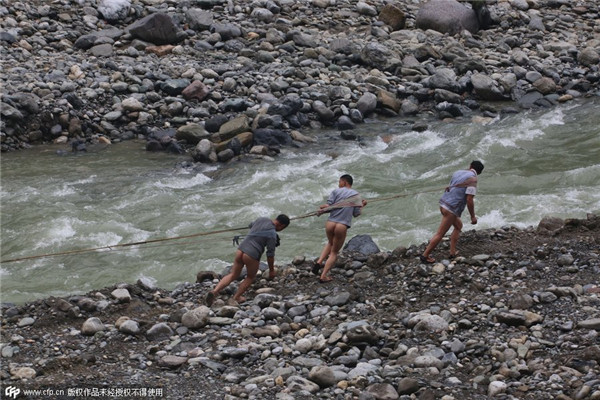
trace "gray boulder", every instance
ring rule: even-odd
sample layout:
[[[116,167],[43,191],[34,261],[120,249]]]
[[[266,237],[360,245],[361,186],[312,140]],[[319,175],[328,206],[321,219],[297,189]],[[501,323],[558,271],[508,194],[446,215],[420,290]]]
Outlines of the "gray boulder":
[[[344,248],[344,250],[349,251],[353,251],[358,252],[365,255],[375,254],[381,251],[369,235],[357,235],[348,242]]]
[[[443,33],[455,34],[465,29],[473,33],[479,31],[479,24],[476,12],[471,8],[467,7],[455,0],[432,0],[421,7],[417,13],[416,22],[416,27],[425,30],[431,29]]]

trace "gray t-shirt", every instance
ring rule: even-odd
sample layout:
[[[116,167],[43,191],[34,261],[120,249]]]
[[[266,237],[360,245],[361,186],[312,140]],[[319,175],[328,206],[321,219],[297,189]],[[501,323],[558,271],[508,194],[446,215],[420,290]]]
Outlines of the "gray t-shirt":
[[[461,170],[454,173],[451,179],[449,191],[444,192],[439,202],[441,206],[457,216],[460,217],[466,205],[466,195],[476,195],[477,179],[477,175],[475,171],[471,170]]]
[[[334,222],[345,224],[349,229],[351,226],[351,221],[353,216],[356,217],[361,214],[361,206],[356,206],[354,207],[344,207],[331,210],[328,220]],[[332,205],[359,194],[356,190],[349,188],[344,187],[333,190],[327,201],[327,205]]]
[[[275,253],[276,241],[277,236],[275,226],[271,219],[264,217],[260,217],[250,224],[250,230],[238,248],[239,250],[256,260],[260,260],[266,246],[267,250],[267,257],[273,257]]]

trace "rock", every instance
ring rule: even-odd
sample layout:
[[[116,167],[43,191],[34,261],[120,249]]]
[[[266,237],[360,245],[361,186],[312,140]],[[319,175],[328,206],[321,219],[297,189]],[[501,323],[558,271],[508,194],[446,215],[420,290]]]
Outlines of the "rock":
[[[192,29],[200,32],[209,30],[212,25],[214,20],[214,16],[212,12],[196,8],[193,8],[186,11],[185,15],[189,25],[190,29]]]
[[[154,325],[149,329],[147,330],[146,334],[146,338],[150,341],[156,341],[168,339],[170,337],[174,334],[173,330],[165,323],[159,323]]]
[[[500,323],[504,323],[510,326],[518,326],[522,325],[528,327],[543,321],[543,317],[538,314],[526,311],[518,310],[511,310],[509,311],[503,311],[496,314],[496,318]]]
[[[130,0],[99,0],[97,8],[98,12],[109,22],[114,23],[123,20],[128,17],[130,9],[131,4]]]
[[[597,66],[600,62],[600,54],[594,48],[590,47],[586,47],[578,53],[577,57],[577,61],[581,64],[585,66],[590,67]]]
[[[471,76],[471,82],[473,85],[474,91],[477,96],[484,100],[489,100],[493,101],[506,99],[506,97],[503,93],[496,81],[486,75],[477,73]]]
[[[335,373],[331,368],[327,366],[323,366],[319,365],[312,368],[308,375],[308,379],[317,384],[321,388],[325,388],[334,386],[338,381],[336,377]]]
[[[28,367],[20,367],[18,368],[13,369],[15,370],[11,370],[11,375],[15,378],[13,379],[27,380],[31,380],[35,378],[36,378],[37,374],[36,370],[32,368]]]
[[[375,254],[380,252],[380,250],[369,235],[357,235],[350,240],[344,247],[344,251],[349,251],[358,252],[365,255]]]
[[[287,145],[291,144],[292,138],[288,133],[281,130],[261,128],[254,130],[253,135],[253,141],[255,145],[260,146],[260,145],[267,146],[276,146]]]
[[[420,387],[419,383],[416,379],[410,378],[403,378],[398,382],[397,391],[399,395],[409,395],[418,391]]]
[[[92,336],[98,332],[104,331],[106,328],[99,318],[95,317],[91,317],[86,320],[83,324],[81,329],[81,333],[84,335],[88,336]]]
[[[128,290],[123,288],[118,288],[120,289],[116,289],[111,292],[111,296],[116,299],[119,303],[127,303],[131,301],[131,296]]]
[[[185,313],[182,317],[181,321],[184,326],[191,329],[196,329],[204,327],[207,323],[211,312],[209,307],[204,306],[200,306]]]
[[[193,123],[185,125],[178,128],[175,137],[177,140],[184,141],[189,144],[193,145],[197,145],[201,140],[205,139],[209,139],[210,135],[202,125]]]
[[[120,332],[131,335],[137,335],[141,332],[140,331],[139,323],[136,321],[128,319],[128,320],[122,323],[118,328]]]
[[[163,13],[153,13],[129,25],[126,29],[133,36],[145,41],[159,45],[176,43],[180,41],[179,30],[170,16]]]
[[[454,0],[431,0],[426,3],[419,9],[416,17],[415,26],[424,30],[431,29],[443,33],[455,34],[465,29],[475,34],[479,29],[479,25],[475,11]]]
[[[441,317],[437,315],[433,315],[424,313],[420,314],[413,315],[408,321],[408,326],[418,331],[442,332],[448,329],[448,322]]]
[[[210,94],[210,90],[203,82],[199,81],[194,81],[184,88],[181,93],[184,98],[188,100],[193,100],[202,101]]]
[[[533,298],[527,294],[520,294],[515,295],[509,299],[509,305],[511,309],[515,309],[526,310],[532,307],[534,303]]]
[[[159,366],[166,368],[173,369],[178,368],[185,364],[187,362],[187,358],[185,357],[176,356],[172,355],[166,355],[159,360]]]
[[[250,130],[249,122],[247,116],[240,116],[229,121],[223,124],[219,129],[219,136],[222,141],[230,139],[239,134]]]
[[[285,384],[288,390],[293,393],[297,392],[301,392],[316,393],[319,391],[319,385],[308,380],[300,376],[293,375],[286,379]]]
[[[366,392],[372,395],[375,399],[380,400],[394,400],[398,399],[399,395],[392,385],[388,383],[378,383],[371,385],[366,388]]]
[[[600,331],[600,318],[590,318],[592,319],[588,319],[581,321],[578,322],[577,327],[581,329],[592,329],[598,331]]]
[[[30,317],[27,317],[20,319],[17,324],[17,326],[21,328],[24,327],[33,325],[35,323],[35,319]]]
[[[390,3],[383,6],[379,14],[379,20],[385,23],[391,27],[395,31],[405,28],[406,18],[405,14],[399,6],[395,4]]]
[[[504,382],[500,381],[494,381],[489,383],[488,390],[488,396],[490,397],[494,397],[505,392],[506,391],[508,386]]]
[[[377,105],[377,96],[374,94],[369,92],[365,92],[357,102],[357,106],[358,110],[363,114],[361,115],[367,116],[375,110]]]
[[[207,139],[201,139],[200,141],[192,151],[191,154],[194,161],[199,162],[217,162],[217,157],[213,143]]]

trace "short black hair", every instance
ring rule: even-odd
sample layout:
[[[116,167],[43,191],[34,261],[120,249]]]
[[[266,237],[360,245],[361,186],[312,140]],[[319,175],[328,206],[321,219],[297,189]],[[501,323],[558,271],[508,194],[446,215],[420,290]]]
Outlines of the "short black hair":
[[[345,174],[341,176],[340,179],[346,181],[351,187],[353,184],[353,180],[352,176],[348,174]]]
[[[287,215],[283,214],[281,214],[276,217],[276,220],[287,227],[290,223],[290,219]]]
[[[470,167],[476,171],[478,175],[481,174],[484,168],[484,165],[479,161],[475,160],[471,162]]]

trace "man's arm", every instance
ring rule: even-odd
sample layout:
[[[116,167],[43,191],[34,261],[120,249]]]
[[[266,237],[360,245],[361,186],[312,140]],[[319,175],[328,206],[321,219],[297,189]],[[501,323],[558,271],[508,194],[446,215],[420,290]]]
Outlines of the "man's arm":
[[[269,268],[269,279],[273,279],[275,277],[274,260],[274,256],[269,257],[268,255],[267,260],[267,261]]]
[[[471,224],[477,224],[477,219],[475,213],[474,199],[474,195],[467,194],[466,196],[466,200],[467,208],[471,217]]]

